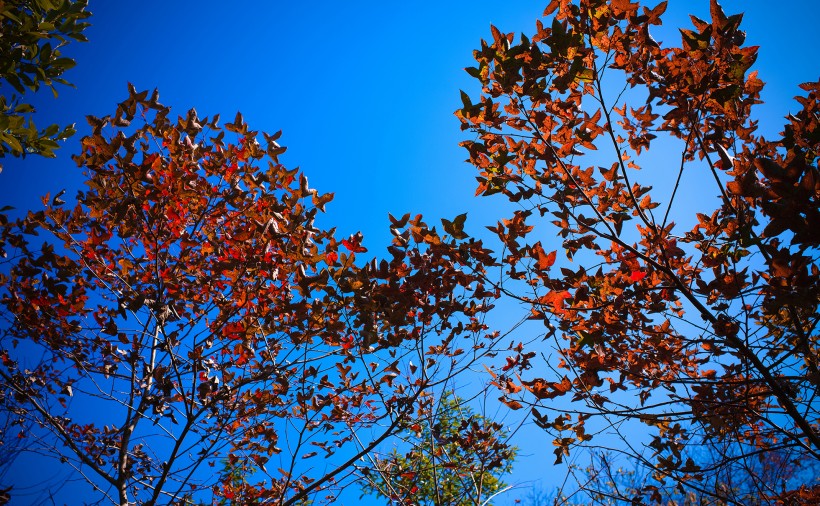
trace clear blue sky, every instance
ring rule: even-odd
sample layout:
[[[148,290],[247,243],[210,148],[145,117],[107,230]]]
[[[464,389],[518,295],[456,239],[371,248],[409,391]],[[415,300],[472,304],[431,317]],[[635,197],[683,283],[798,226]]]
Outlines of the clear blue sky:
[[[79,134],[65,143],[54,161],[32,156],[24,160],[6,158],[0,180],[0,207],[10,204],[22,211],[39,205],[39,196],[68,188],[67,200],[82,184],[80,173],[69,156],[78,152],[79,140],[87,131],[84,115],[108,115],[127,94],[126,84],[131,81],[139,89],[159,88],[161,101],[179,114],[194,106],[202,116],[219,113],[228,121],[239,110],[254,129],[272,132],[283,129],[281,143],[289,148],[282,161],[291,167],[300,166],[316,189],[337,194],[322,225],[338,227],[341,235],[363,230],[370,252],[381,252],[389,239],[387,214],[424,213],[431,223],[469,210],[468,231],[475,233],[500,217],[492,201],[474,198],[474,176],[458,143],[463,137],[453,112],[459,105],[459,88],[476,97],[479,87],[462,69],[472,64],[472,51],[489,33],[490,22],[504,31],[531,33],[546,3],[520,1],[450,0],[411,2],[353,2],[149,1],[137,2],[91,0],[90,43],[73,45],[65,52],[79,63],[67,76],[77,89],[62,88],[57,101],[47,92],[36,98],[38,124],[77,122]],[[778,133],[798,91],[797,84],[820,77],[820,8],[812,1],[727,0],[722,3],[727,13],[746,12],[743,24],[749,44],[762,46],[756,67],[767,84],[758,112],[764,132]],[[527,483],[545,478],[544,486],[554,485],[546,475],[563,476],[563,470],[551,473],[552,452],[549,440],[534,438],[536,447],[523,449],[516,474],[506,481]],[[689,27],[686,15],[691,11],[707,19],[709,0],[672,0],[656,39],[678,45],[677,26]],[[526,490],[508,498],[526,497]]]
[[[490,22],[505,31],[531,32],[546,2],[463,0],[407,2],[256,2],[178,1],[110,2],[91,0],[90,43],[72,45],[66,52],[79,63],[67,76],[77,89],[64,88],[56,101],[47,90],[38,101],[38,122],[78,123],[79,131],[51,161],[32,156],[26,160],[7,159],[0,183],[0,201],[24,209],[38,204],[39,195],[81,185],[81,177],[70,158],[86,130],[85,115],[108,115],[127,94],[126,83],[133,82],[138,89],[159,88],[161,101],[180,114],[194,106],[202,116],[219,113],[227,120],[240,110],[253,128],[271,132],[283,129],[282,144],[289,147],[283,163],[302,168],[319,191],[336,193],[328,221],[345,233],[363,230],[372,246],[388,239],[386,213],[420,212],[431,217],[448,217],[469,210],[468,230],[495,218],[486,199],[474,200],[474,174],[463,161],[466,154],[456,145],[463,138],[453,112],[460,104],[458,89],[477,95],[477,84],[461,69],[472,64],[472,51],[489,33]],[[760,111],[776,132],[796,90],[796,84],[819,77],[820,7],[808,0],[776,4],[762,0],[724,1],[726,13],[744,11],[748,43],[761,45],[757,68],[767,85]],[[707,19],[708,0],[689,1],[671,0],[658,40],[679,41],[675,27],[688,24],[686,16],[692,10]]]

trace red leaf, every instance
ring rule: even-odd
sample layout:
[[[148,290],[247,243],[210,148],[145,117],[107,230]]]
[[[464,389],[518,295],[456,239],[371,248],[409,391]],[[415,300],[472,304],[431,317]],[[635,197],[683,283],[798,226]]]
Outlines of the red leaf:
[[[507,371],[511,369],[515,366],[517,365],[518,361],[517,359],[513,359],[512,357],[507,357],[506,359],[507,363],[506,365],[502,367],[502,371]]]
[[[635,282],[637,282],[643,279],[646,275],[646,273],[641,271],[633,271],[630,276],[630,281]]]
[[[341,241],[344,247],[350,251],[356,253],[362,252],[366,252],[368,250],[362,246],[357,242],[350,240],[345,239]]]

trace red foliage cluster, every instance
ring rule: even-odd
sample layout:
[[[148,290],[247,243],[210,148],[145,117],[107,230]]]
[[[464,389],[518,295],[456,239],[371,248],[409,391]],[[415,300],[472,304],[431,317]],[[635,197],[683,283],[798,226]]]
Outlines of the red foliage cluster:
[[[369,451],[429,407],[431,390],[493,348],[494,339],[480,317],[491,307],[479,276],[491,259],[479,241],[440,236],[419,218],[392,219],[393,240],[388,259],[357,263],[356,255],[366,252],[360,233],[342,240],[315,225],[316,216],[332,198],[308,187],[307,177],[278,163],[278,135],[263,134],[264,146],[240,117],[220,128],[216,118],[201,120],[193,110],[173,121],[154,95],[132,89],[130,97],[109,117],[88,119],[93,128],[75,161],[86,170],[88,188],[71,207],[59,196],[44,199],[45,208],[17,221],[0,221],[0,249],[8,269],[0,277],[0,299],[8,316],[0,335],[5,408],[15,413],[23,433],[38,451],[72,463],[87,480],[117,503],[180,503],[206,490],[242,502],[273,499],[284,505],[298,503],[318,490],[339,488],[336,477]],[[331,470],[317,473],[309,458],[333,455],[342,448],[344,457]]]
[[[752,68],[758,48],[745,46],[740,15],[727,16],[714,0],[708,22],[692,16],[692,29],[682,29],[679,47],[662,47],[650,34],[666,9],[666,1],[651,9],[630,1],[552,0],[544,13],[552,23],[539,23],[533,37],[506,35],[493,26],[491,39],[474,52],[478,66],[466,70],[483,85],[477,102],[462,92],[463,106],[456,114],[474,138],[462,143],[478,173],[477,195],[501,194],[522,208],[492,228],[509,253],[503,260],[506,277],[497,287],[523,303],[534,319],[542,319],[558,351],[566,376],[546,380],[547,365],[510,359],[495,381],[512,408],[530,405],[537,424],[554,434],[558,461],[575,445],[590,445],[585,423],[594,415],[621,422],[632,419],[651,427],[650,455],[624,450],[652,467],[656,478],[707,490],[706,479],[727,468],[743,472],[744,459],[791,451],[797,460],[813,466],[820,457],[820,413],[815,394],[820,382],[817,333],[820,274],[818,266],[820,121],[818,117],[820,82],[801,85],[808,95],[797,99],[803,109],[789,118],[781,139],[769,140],[756,135],[756,123],[750,115],[764,85]],[[701,209],[686,209],[680,195],[688,178],[698,179]],[[671,191],[655,191],[643,175],[651,168],[677,180]],[[729,448],[718,462],[690,464],[700,448]],[[556,261],[544,238],[557,233],[567,261]],[[519,373],[537,376],[517,385],[510,366]],[[572,399],[569,408],[545,400],[563,396]],[[696,223],[690,231],[682,230],[672,220]],[[618,101],[624,96],[639,97],[632,107]],[[704,199],[707,184],[716,199]],[[660,501],[657,490],[646,490],[647,495]]]
[[[92,129],[75,161],[85,170],[88,188],[70,205],[60,195],[44,198],[45,209],[13,221],[0,214],[0,300],[5,314],[0,331],[1,403],[34,451],[67,462],[114,503],[187,504],[209,494],[237,503],[273,502],[288,505],[332,495],[355,476],[358,460],[404,429],[419,432],[435,411],[433,394],[488,355],[495,356],[499,332],[490,331],[483,317],[502,294],[522,305],[527,318],[544,323],[544,343],[511,343],[490,382],[510,409],[529,407],[536,425],[553,435],[557,463],[579,447],[604,448],[603,432],[623,437],[631,421],[648,435],[643,448],[628,439],[619,450],[651,469],[651,478],[614,499],[665,501],[672,487],[725,503],[815,501],[818,487],[805,479],[820,461],[820,335],[818,331],[820,295],[820,82],[802,84],[799,108],[775,140],[760,137],[752,112],[764,84],[752,68],[758,48],[746,46],[741,15],[728,15],[712,0],[709,21],[692,16],[678,47],[663,47],[650,34],[665,14],[666,1],[649,9],[629,0],[552,0],[532,37],[501,33],[497,28],[474,54],[478,66],[466,70],[482,85],[477,101],[462,91],[463,107],[455,113],[472,138],[462,143],[478,173],[477,196],[502,195],[518,208],[489,228],[500,243],[498,258],[464,231],[466,214],[442,221],[442,234],[418,216],[389,217],[393,239],[384,258],[369,258],[361,233],[341,239],[315,222],[333,196],[310,189],[306,176],[279,163],[279,136],[251,131],[240,115],[220,129],[217,118],[199,118],[194,109],[173,121],[155,94],[133,90],[112,116],[88,119]],[[466,425],[447,443],[512,455],[493,435],[500,425]],[[697,209],[684,202],[692,177],[698,186]],[[744,476],[754,490],[726,486],[731,476]],[[401,489],[416,493],[415,475],[402,475]]]

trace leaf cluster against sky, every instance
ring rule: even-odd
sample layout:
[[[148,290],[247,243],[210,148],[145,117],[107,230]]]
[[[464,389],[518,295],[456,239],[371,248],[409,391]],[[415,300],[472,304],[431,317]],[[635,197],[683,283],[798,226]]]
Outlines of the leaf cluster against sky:
[[[77,139],[86,133],[85,114],[105,114],[126,95],[126,82],[133,82],[138,89],[159,88],[163,101],[179,112],[196,106],[202,115],[221,113],[227,118],[240,109],[251,124],[269,131],[284,129],[282,144],[290,148],[282,161],[291,166],[301,165],[319,191],[337,194],[328,211],[343,236],[361,229],[372,251],[379,251],[388,238],[386,213],[422,212],[431,218],[450,217],[469,210],[468,230],[476,232],[496,218],[488,203],[472,200],[473,173],[461,163],[466,154],[456,146],[462,135],[451,112],[460,106],[457,89],[474,86],[461,68],[471,64],[471,53],[480,38],[490,38],[488,26],[491,22],[506,31],[530,31],[543,6],[524,2],[502,5],[490,2],[429,2],[422,5],[397,5],[369,2],[351,6],[328,2],[228,7],[222,2],[205,2],[195,5],[155,1],[135,6],[119,2],[92,2],[92,27],[86,32],[91,42],[68,49],[79,65],[65,76],[77,89],[62,89],[58,101],[42,94],[36,101],[42,124],[77,122],[79,135],[68,141],[55,159],[8,160],[0,181],[0,205],[11,205],[21,210],[37,206],[41,195],[67,188],[69,198],[82,182],[68,155],[78,152]],[[797,92],[796,83],[817,79],[819,37],[814,25],[818,16],[812,2],[791,2],[786,9],[762,2],[723,2],[727,12],[747,11],[743,22],[751,44],[762,45],[757,67],[767,85],[757,114],[772,121],[763,125],[777,131]],[[682,1],[670,6],[657,38],[679,37],[670,27],[687,24],[685,13],[708,11],[708,1],[701,6]],[[521,460],[525,474],[538,478],[536,468]]]

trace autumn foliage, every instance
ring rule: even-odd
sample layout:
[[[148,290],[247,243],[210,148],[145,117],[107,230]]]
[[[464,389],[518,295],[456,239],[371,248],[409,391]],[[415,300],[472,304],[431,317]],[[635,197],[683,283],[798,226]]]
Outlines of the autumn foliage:
[[[764,84],[752,68],[758,48],[745,45],[740,15],[728,15],[712,0],[709,20],[691,17],[692,27],[680,29],[680,46],[662,45],[652,36],[667,6],[665,1],[649,9],[631,1],[552,0],[532,36],[506,34],[493,27],[491,39],[474,52],[477,66],[467,70],[483,87],[478,99],[462,92],[463,107],[456,113],[471,138],[462,143],[478,173],[477,196],[501,195],[520,208],[491,228],[503,245],[504,279],[496,285],[545,326],[544,343],[513,350],[494,380],[510,408],[530,407],[536,424],[553,435],[558,463],[578,446],[615,448],[653,470],[654,481],[635,494],[662,502],[664,486],[682,485],[731,503],[733,491],[719,488],[719,477],[756,469],[750,462],[785,454],[802,469],[812,469],[820,456],[818,342],[820,194],[820,83],[803,83],[796,114],[789,115],[782,133],[772,140],[760,136],[752,113]],[[805,471],[775,483],[760,480],[757,497],[775,497],[804,483]],[[645,426],[650,437],[641,443],[629,440],[630,421]],[[715,461],[701,461],[706,453],[722,456]],[[551,357],[540,354],[546,345],[554,348]]]
[[[87,188],[70,206],[62,194],[44,198],[45,208],[16,221],[3,217],[0,240],[6,271],[0,278],[0,300],[4,306],[0,351],[4,410],[13,414],[19,437],[30,440],[31,450],[73,466],[82,478],[112,503],[175,504],[218,497],[241,504],[264,500],[284,504],[301,503],[322,491],[330,495],[350,481],[354,462],[429,408],[430,391],[491,349],[495,339],[480,320],[491,305],[481,303],[488,295],[476,275],[490,259],[478,240],[459,241],[439,235],[419,218],[392,219],[393,242],[386,260],[356,263],[356,255],[366,251],[360,234],[340,239],[315,223],[332,196],[311,189],[305,176],[280,164],[277,136],[251,132],[240,116],[220,128],[216,118],[199,118],[194,110],[174,120],[155,94],[133,90],[112,116],[89,118],[93,133],[84,138],[76,163],[85,170]]]
[[[679,30],[679,45],[657,40],[667,2],[648,7],[629,0],[551,0],[532,34],[516,36],[495,28],[474,54],[477,66],[467,69],[481,92],[462,92],[459,117],[469,161],[477,172],[476,196],[502,198],[511,210],[488,227],[494,251],[467,233],[465,213],[432,227],[419,216],[388,217],[393,239],[384,252],[366,244],[361,233],[339,236],[324,212],[333,197],[311,188],[305,175],[280,163],[279,136],[252,131],[240,115],[220,127],[218,117],[200,118],[194,109],[178,118],[152,94],[132,88],[112,116],[87,118],[91,128],[75,158],[88,187],[74,197],[61,192],[43,198],[44,208],[15,218],[0,214],[0,410],[5,439],[10,427],[26,452],[63,464],[101,502],[120,504],[331,504],[348,485],[402,504],[456,502],[484,503],[503,487],[513,454],[502,424],[441,398],[466,378],[482,380],[506,408],[526,416],[553,441],[553,448],[521,448],[528,453],[543,451],[559,465],[590,450],[593,454],[578,493],[589,502],[752,504],[817,504],[820,468],[820,315],[820,82],[804,83],[779,135],[760,135],[755,111],[765,84],[754,68],[758,48],[746,45],[741,14],[729,15],[713,0],[708,17]],[[85,19],[84,2],[74,2],[73,20]],[[635,463],[640,473],[621,473],[622,462]],[[15,493],[2,483],[0,504]],[[517,312],[526,323],[503,327]],[[5,139],[11,153],[23,153],[13,140]]]

